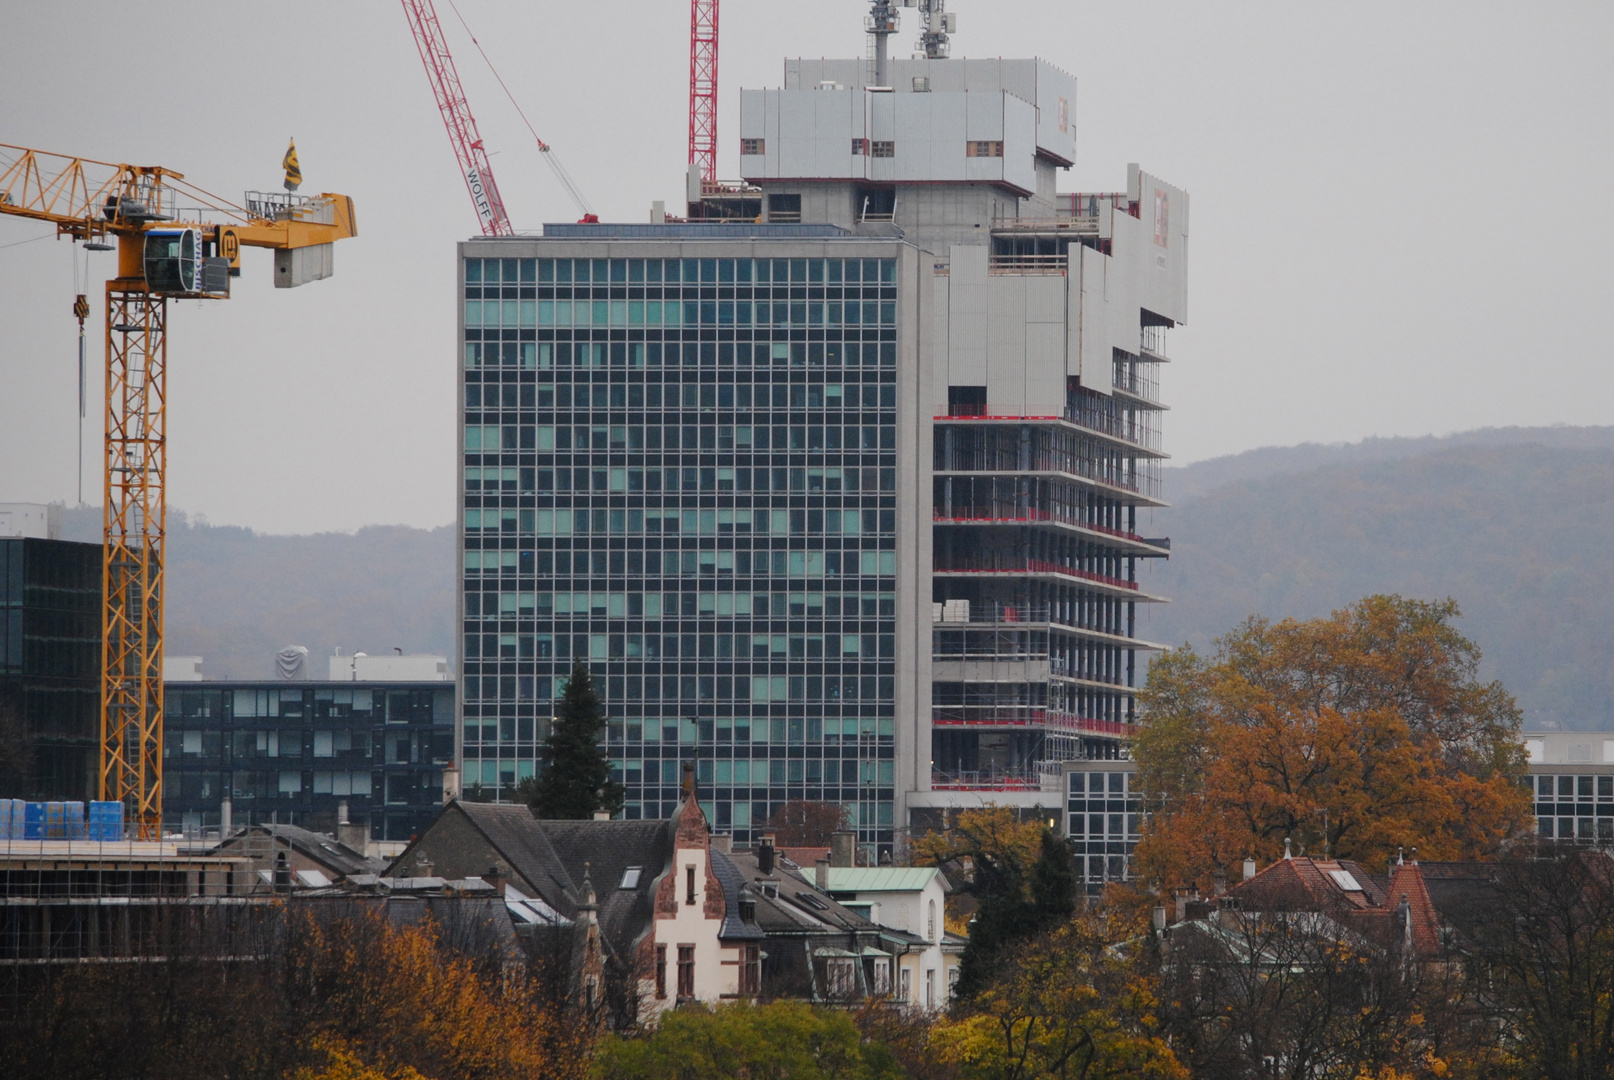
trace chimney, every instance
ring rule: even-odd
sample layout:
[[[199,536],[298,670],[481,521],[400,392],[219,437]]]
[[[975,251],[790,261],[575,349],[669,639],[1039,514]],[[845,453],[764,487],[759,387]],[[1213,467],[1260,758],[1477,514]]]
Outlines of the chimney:
[[[1247,881],[1256,876],[1257,870],[1257,865],[1254,857],[1249,857],[1244,860],[1243,867],[1243,880]]]
[[[855,866],[856,833],[851,830],[837,830],[832,833],[830,849],[830,865],[839,868]]]
[[[611,820],[611,815],[608,810],[600,809],[593,812],[592,820],[598,822],[605,822]]]
[[[1213,895],[1220,897],[1225,894],[1227,890],[1227,881],[1225,869],[1217,868],[1213,875]]]
[[[496,864],[489,867],[487,871],[482,875],[484,880],[495,889],[496,893],[501,896],[505,895],[507,880],[500,866]]]
[[[1166,926],[1166,910],[1163,905],[1157,904],[1154,908],[1152,914],[1152,919],[1154,928],[1157,934],[1163,932]]]
[[[1174,921],[1179,923],[1184,921],[1186,917],[1186,910],[1189,898],[1186,890],[1178,889],[1173,891],[1175,903]]]
[[[756,846],[756,852],[759,871],[765,875],[771,875],[774,871],[775,856],[774,837],[773,832],[765,832],[760,837]]]
[[[220,833],[221,839],[226,839],[232,834],[232,813],[233,805],[231,797],[225,796],[221,803],[221,828]]]
[[[831,863],[828,858],[819,858],[815,864],[815,885],[818,890],[827,892],[829,887],[829,871]]]
[[[338,803],[338,820],[336,826],[336,838],[339,842],[362,855],[369,840],[369,827],[367,823],[354,823],[350,821],[347,806],[347,802],[344,800]]]
[[[732,853],[732,845],[733,837],[731,833],[714,833],[709,840],[712,848],[726,854]]]
[[[577,906],[579,921],[588,924],[597,924],[597,897],[591,881],[590,863],[584,862],[584,877],[581,885],[579,902]]]

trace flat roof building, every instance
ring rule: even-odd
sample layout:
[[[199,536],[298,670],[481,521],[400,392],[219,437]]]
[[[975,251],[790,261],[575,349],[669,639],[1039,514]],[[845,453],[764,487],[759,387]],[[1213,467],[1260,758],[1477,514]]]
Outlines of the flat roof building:
[[[167,828],[193,835],[218,833],[260,824],[294,826],[346,836],[349,823],[372,841],[405,842],[426,826],[442,807],[444,773],[453,767],[454,686],[438,681],[202,681],[165,683],[163,816]]]
[[[1134,718],[1136,604],[1160,600],[1139,590],[1137,560],[1167,555],[1168,541],[1139,535],[1137,509],[1161,503],[1158,375],[1166,330],[1186,318],[1187,194],[1133,166],[1124,191],[1060,194],[1056,175],[1075,159],[1075,79],[1043,60],[788,61],[783,88],[741,91],[741,186],[691,182],[690,222],[546,226],[543,237],[481,238],[460,244],[463,710],[460,735],[466,779],[506,794],[534,768],[553,700],[574,660],[585,659],[601,681],[629,817],[667,817],[677,802],[680,761],[696,760],[709,820],[742,841],[787,799],[844,803],[864,846],[888,850],[912,815],[981,800],[1058,806],[1062,760],[1114,757]]]
[[[1589,843],[1605,847],[1614,846],[1614,730],[1526,732],[1524,737],[1529,763],[1525,782],[1534,797],[1538,836]]]

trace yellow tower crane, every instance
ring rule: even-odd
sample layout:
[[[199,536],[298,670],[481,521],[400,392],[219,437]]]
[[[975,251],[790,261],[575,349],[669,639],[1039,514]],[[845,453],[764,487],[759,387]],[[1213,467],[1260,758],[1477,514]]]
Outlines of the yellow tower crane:
[[[274,285],[290,288],[331,275],[333,243],[357,234],[353,204],[349,196],[247,192],[242,207],[184,183],[183,175],[166,168],[107,163],[0,144],[0,213],[54,223],[57,234],[105,251],[116,238],[118,273],[106,283],[106,329],[102,674],[99,777],[100,799],[122,801],[143,838],[157,835],[162,806],[164,537],[165,525],[167,314],[169,298],[226,299],[232,277],[239,275],[241,247],[269,248],[275,251]]]

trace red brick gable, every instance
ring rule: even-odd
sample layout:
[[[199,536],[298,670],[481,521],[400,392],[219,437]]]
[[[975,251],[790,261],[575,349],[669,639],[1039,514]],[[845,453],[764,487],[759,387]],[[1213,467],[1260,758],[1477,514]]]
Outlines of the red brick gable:
[[[678,809],[674,859],[678,850],[699,849],[705,853],[703,916],[722,922],[726,912],[726,898],[720,883],[712,872],[710,852],[710,835],[707,822],[697,800],[687,796]],[[672,865],[658,886],[655,905],[657,918],[670,918],[675,916],[681,903],[679,892],[684,883],[684,867],[680,864]]]

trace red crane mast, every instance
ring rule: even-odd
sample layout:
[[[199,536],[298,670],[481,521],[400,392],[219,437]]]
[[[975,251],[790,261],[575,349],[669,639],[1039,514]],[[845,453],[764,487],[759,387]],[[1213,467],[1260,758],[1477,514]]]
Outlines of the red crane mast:
[[[514,230],[503,203],[486,153],[431,0],[401,0],[449,137],[480,221],[482,233],[488,236],[510,236]],[[715,52],[712,67],[715,77]]]
[[[702,180],[713,184],[717,179],[717,115],[719,0],[691,0],[689,123],[689,164],[699,164]]]

